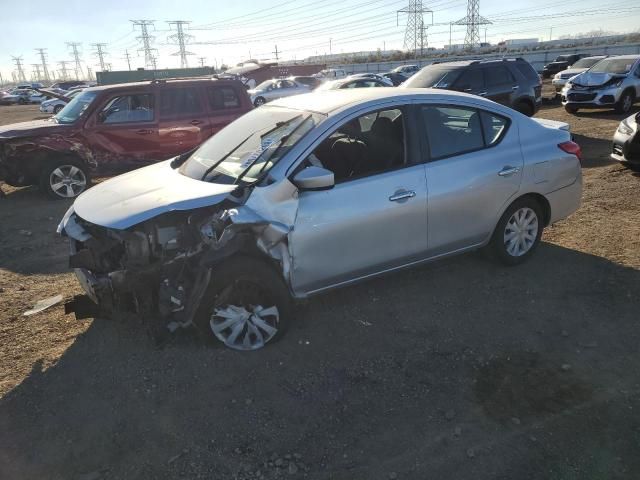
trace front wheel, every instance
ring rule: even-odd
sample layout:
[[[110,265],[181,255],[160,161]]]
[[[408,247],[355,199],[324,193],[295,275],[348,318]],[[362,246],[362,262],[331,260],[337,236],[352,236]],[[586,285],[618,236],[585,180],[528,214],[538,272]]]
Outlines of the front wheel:
[[[255,99],[254,104],[255,107],[258,107],[266,103],[266,101],[263,97],[259,97]]]
[[[565,111],[570,114],[575,114],[577,113],[579,109],[576,107],[568,105],[565,105]]]
[[[287,329],[291,308],[291,300],[288,289],[275,269],[260,260],[249,257],[237,257],[229,260],[214,269],[208,290],[195,316],[194,323],[200,334],[207,339],[215,338],[231,349],[244,351],[260,349],[270,342],[274,342],[282,336]]]
[[[81,162],[74,159],[63,159],[45,163],[40,178],[40,187],[51,199],[68,199],[76,197],[86,190],[90,182],[90,177],[87,167]]]
[[[542,212],[538,202],[531,198],[523,198],[514,202],[504,213],[500,219],[493,234],[488,249],[503,263],[509,265],[519,264],[527,260],[533,253],[539,244],[544,226]]]
[[[615,106],[615,111],[618,113],[622,113],[626,114],[630,111],[633,105],[634,101],[634,97],[633,92],[629,91],[625,91]]]

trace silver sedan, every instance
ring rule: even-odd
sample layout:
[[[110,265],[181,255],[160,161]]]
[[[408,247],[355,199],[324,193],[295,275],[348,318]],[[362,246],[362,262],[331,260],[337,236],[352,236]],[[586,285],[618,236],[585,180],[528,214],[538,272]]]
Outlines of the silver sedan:
[[[71,260],[81,284],[103,316],[131,310],[151,323],[153,332],[194,325],[200,333],[237,350],[255,350],[282,336],[293,316],[292,301],[388,272],[484,247],[507,266],[522,263],[536,252],[544,228],[574,212],[580,206],[582,183],[579,145],[571,141],[566,123],[529,118],[511,109],[479,97],[442,90],[374,88],[320,92],[276,101],[242,116],[191,153],[105,181],[79,196],[58,228],[71,239]],[[76,315],[93,316],[85,301],[76,305]]]
[[[257,107],[262,105],[270,101],[277,99],[310,92],[311,88],[308,86],[290,79],[275,79],[271,80],[267,80],[257,85],[254,89],[248,90],[251,102]]]

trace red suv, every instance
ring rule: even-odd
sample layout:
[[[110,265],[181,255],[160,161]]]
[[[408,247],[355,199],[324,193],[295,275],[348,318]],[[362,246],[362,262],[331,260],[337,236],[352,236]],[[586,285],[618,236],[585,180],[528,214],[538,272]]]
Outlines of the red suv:
[[[191,150],[253,107],[241,82],[232,80],[190,79],[186,80],[159,80],[88,88],[73,98],[60,112],[50,119],[27,122],[0,127],[0,179],[13,186],[39,185],[51,198],[72,198],[83,192],[89,184],[91,174],[109,174],[118,173],[170,158]]]

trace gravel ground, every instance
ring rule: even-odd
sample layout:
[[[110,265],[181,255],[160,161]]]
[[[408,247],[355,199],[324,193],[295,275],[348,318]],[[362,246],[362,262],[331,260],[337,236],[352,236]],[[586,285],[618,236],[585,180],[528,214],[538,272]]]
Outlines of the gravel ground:
[[[39,299],[61,293],[68,297],[81,291],[66,265],[66,243],[53,233],[69,202],[49,202],[36,190],[3,188],[8,194],[0,205],[0,479],[265,479],[286,478],[333,479],[640,479],[640,387],[637,374],[640,365],[638,324],[640,273],[640,175],[608,160],[611,137],[621,117],[610,112],[587,112],[571,117],[549,100],[537,116],[569,122],[585,154],[583,206],[576,214],[546,230],[535,259],[517,268],[502,268],[475,252],[316,297],[298,309],[293,327],[281,342],[256,353],[242,354],[201,344],[185,331],[160,350],[153,347],[139,324],[104,320],[76,321],[58,305],[29,318],[21,315]],[[1,123],[38,118],[37,107],[0,107]]]

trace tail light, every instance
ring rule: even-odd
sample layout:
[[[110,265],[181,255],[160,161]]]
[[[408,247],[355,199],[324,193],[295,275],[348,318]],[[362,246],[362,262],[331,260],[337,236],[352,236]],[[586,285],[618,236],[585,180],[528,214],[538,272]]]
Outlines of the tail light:
[[[575,142],[571,141],[567,141],[559,144],[558,143],[558,147],[566,153],[575,155],[581,162],[582,159],[582,154],[581,147]]]

